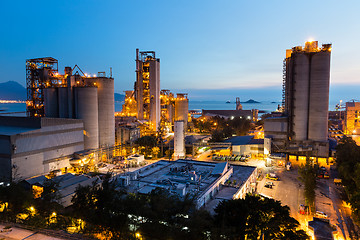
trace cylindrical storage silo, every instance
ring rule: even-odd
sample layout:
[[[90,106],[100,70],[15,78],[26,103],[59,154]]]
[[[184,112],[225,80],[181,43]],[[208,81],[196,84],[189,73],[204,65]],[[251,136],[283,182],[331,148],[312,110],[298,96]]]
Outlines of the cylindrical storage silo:
[[[328,119],[329,97],[330,70],[330,57],[331,53],[328,51],[322,51],[313,54],[311,61],[310,83],[309,108],[309,123],[308,138],[315,141],[328,141]]]
[[[177,121],[184,121],[184,128],[185,132],[187,130],[188,114],[188,100],[185,94],[177,94],[177,98],[175,100],[175,109],[174,120]]]
[[[59,89],[58,87],[58,95],[59,117],[62,118],[69,118],[69,110],[68,105],[69,101],[68,92],[68,88],[64,87],[60,87]]]
[[[44,105],[45,117],[54,118],[55,118],[59,117],[58,106],[58,99],[57,88],[45,88],[44,91]]]
[[[98,125],[98,106],[97,99],[98,101],[97,87],[75,87],[74,90],[75,114],[75,118],[83,120],[84,124],[84,149],[95,149],[99,147]]]
[[[310,68],[309,59],[309,55],[305,53],[301,52],[292,53],[291,62],[288,67],[292,68],[292,76],[293,80],[292,84],[294,84],[293,91],[293,115],[292,113],[293,120],[293,128],[294,136],[293,140],[306,140],[308,131],[308,105],[309,101],[308,97],[309,91],[309,66]]]
[[[185,158],[185,136],[184,125],[184,121],[175,121],[174,124],[174,158],[176,159]]]
[[[114,94],[114,79],[105,77],[98,77],[96,78],[86,78],[85,83],[89,85],[96,86],[97,88],[98,107],[99,141],[99,147],[109,147],[115,145],[115,117]]]

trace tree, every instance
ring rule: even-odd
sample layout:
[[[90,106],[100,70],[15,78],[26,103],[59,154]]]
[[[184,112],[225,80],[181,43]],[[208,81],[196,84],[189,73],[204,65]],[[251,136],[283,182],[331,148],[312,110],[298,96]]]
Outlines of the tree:
[[[218,234],[224,236],[228,239],[259,239],[263,236],[266,239],[310,239],[303,230],[297,230],[299,223],[294,218],[290,217],[289,207],[281,205],[280,201],[275,201],[275,200],[252,195],[248,195],[243,199],[239,199],[226,201],[222,201],[215,209],[215,226],[218,226]]]
[[[0,212],[0,219],[2,219],[8,221],[16,221],[16,216],[20,213],[21,213],[25,212],[26,208],[32,206],[33,202],[33,196],[31,191],[25,190],[21,184],[19,183],[13,182],[8,186],[0,186],[0,204],[3,203],[7,203],[7,207],[5,208],[3,212]]]
[[[147,158],[150,154],[151,155],[152,148],[157,146],[157,140],[155,136],[144,136],[140,138],[138,138],[135,142],[135,144],[142,147],[141,153],[142,152]]]
[[[306,205],[310,206],[310,207],[314,212],[316,182],[317,177],[318,167],[317,165],[313,165],[312,161],[308,160],[307,160],[305,165],[301,165],[298,170],[299,175],[299,179],[304,185],[304,192]]]
[[[343,184],[351,205],[354,218],[359,224],[360,220],[360,148],[352,138],[343,138],[336,149],[336,165],[339,173],[342,179]]]

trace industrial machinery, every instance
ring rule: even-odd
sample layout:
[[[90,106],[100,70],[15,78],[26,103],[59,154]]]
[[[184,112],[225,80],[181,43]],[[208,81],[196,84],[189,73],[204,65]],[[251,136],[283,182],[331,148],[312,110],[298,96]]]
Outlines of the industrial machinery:
[[[160,59],[156,58],[154,51],[149,51],[139,52],[139,49],[136,49],[136,75],[137,77],[135,85],[135,99],[137,103],[137,118],[140,120],[149,120],[149,127],[151,131],[155,131],[158,129],[160,121],[160,111],[161,113],[160,104]]]
[[[66,67],[63,75],[58,73],[58,61],[53,58],[49,57],[47,58],[30,59],[26,61],[27,93],[27,115],[31,117],[71,118],[83,120],[85,129],[84,134],[84,141],[85,149],[95,149],[101,147],[109,147],[115,145],[114,86],[114,79],[111,77],[106,77],[104,72],[100,72],[96,75],[85,74],[76,64],[74,68]]]
[[[47,57],[43,58],[31,59],[26,60],[26,75],[27,97],[26,107],[27,111],[27,116],[32,117],[44,117],[44,105],[43,107],[44,99],[44,88],[51,86],[60,86],[64,84],[63,79],[58,76],[58,61],[51,57]]]

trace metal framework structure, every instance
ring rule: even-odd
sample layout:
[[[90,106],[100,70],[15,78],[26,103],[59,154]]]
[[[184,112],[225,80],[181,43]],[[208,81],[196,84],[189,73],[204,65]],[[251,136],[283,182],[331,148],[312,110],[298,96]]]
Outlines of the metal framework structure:
[[[283,76],[282,91],[282,108],[283,112],[285,110],[285,106],[286,92],[286,57],[283,61]]]
[[[28,59],[26,62],[26,75],[27,97],[27,116],[32,117],[44,117],[44,93],[43,89],[54,84],[59,85],[63,84],[63,81],[57,77],[58,73],[58,60],[50,57],[44,57],[46,58]]]
[[[148,119],[150,114],[150,71],[150,61],[155,59],[155,51],[145,51],[139,52],[137,48],[136,59],[137,64],[136,67],[137,79],[135,89],[136,100],[140,103],[138,103],[140,109],[138,109],[138,119]]]

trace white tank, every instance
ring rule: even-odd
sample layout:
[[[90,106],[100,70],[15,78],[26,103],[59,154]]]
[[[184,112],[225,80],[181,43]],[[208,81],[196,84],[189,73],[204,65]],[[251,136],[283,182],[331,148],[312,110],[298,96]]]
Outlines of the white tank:
[[[84,124],[84,149],[95,149],[99,147],[99,143],[98,128],[99,127],[98,120],[98,106],[97,102],[98,96],[96,87],[75,87],[74,90],[75,114],[75,118],[83,120]]]
[[[182,94],[178,93],[177,96],[177,98],[175,98],[175,111],[174,120],[177,121],[184,121],[184,128],[185,132],[187,130],[188,116],[188,100],[186,94]]]
[[[184,125],[184,121],[175,121],[174,124],[174,158],[176,159],[185,158],[185,136]]]

